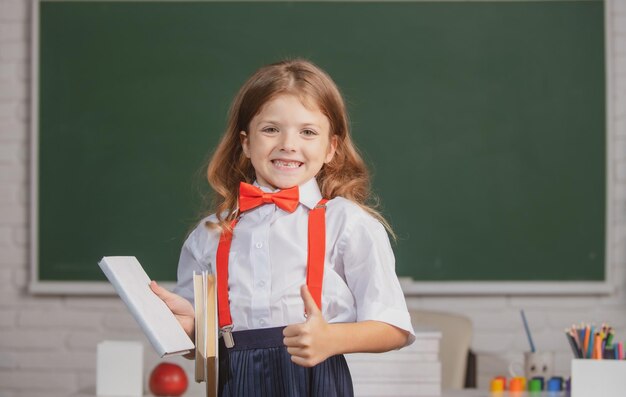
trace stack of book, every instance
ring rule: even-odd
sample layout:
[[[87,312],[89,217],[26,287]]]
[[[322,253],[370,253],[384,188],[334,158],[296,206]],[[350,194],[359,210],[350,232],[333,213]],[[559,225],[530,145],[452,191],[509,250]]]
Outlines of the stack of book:
[[[346,355],[354,385],[355,396],[359,397],[390,396],[423,396],[434,397],[441,396],[441,364],[439,358],[439,348],[441,336],[441,332],[426,328],[417,328],[416,333],[416,339],[413,344],[400,350],[380,354],[370,353],[362,353]]]

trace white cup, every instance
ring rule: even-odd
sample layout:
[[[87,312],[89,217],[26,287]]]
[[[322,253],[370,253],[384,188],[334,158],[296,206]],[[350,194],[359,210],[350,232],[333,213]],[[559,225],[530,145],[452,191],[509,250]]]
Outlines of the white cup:
[[[511,377],[523,376],[527,379],[531,379],[534,377],[543,377],[546,381],[553,375],[554,365],[554,353],[550,351],[546,351],[542,352],[524,352],[524,359],[523,363],[517,362],[511,362],[509,365],[509,372]]]

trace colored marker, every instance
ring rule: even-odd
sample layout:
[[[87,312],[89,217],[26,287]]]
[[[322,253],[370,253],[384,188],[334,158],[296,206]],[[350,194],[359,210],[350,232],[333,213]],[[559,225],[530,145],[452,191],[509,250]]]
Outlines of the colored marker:
[[[559,391],[563,390],[562,389],[563,382],[563,378],[559,377],[551,377],[548,382],[546,390],[550,392]]]
[[[531,379],[531,382],[535,382],[539,384],[539,391],[543,390],[544,388],[544,378],[540,376],[536,376]],[[529,391],[533,391],[530,384],[529,385]]]
[[[505,376],[499,375],[501,376],[496,376],[495,379],[500,379],[502,381],[504,389],[505,391],[507,388],[507,377]]]
[[[498,377],[497,377],[493,379],[492,380],[490,384],[490,392],[501,392],[505,390],[505,382],[502,378]]]
[[[526,379],[523,377],[515,377],[511,379],[509,387],[509,391],[512,392],[521,392],[526,390]]]
[[[542,388],[541,381],[537,379],[531,379],[528,385],[528,391],[531,392],[538,392],[542,391]]]

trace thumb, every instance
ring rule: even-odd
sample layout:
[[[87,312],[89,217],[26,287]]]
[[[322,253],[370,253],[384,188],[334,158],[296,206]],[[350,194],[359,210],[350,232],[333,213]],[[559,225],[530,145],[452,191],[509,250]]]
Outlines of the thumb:
[[[316,315],[320,313],[320,310],[317,305],[308,289],[307,285],[301,285],[301,296],[304,303],[305,311],[308,316]]]
[[[151,289],[158,297],[164,301],[165,301],[170,297],[171,293],[166,289],[158,285],[156,281],[152,280],[149,285]]]

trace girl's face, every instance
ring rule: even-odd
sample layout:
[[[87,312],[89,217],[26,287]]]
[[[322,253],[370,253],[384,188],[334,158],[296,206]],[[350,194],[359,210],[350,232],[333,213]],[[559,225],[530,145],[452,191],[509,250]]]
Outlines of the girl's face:
[[[335,152],[337,141],[335,136],[330,137],[330,124],[328,118],[322,113],[318,107],[313,105],[306,107],[297,96],[282,94],[267,102],[258,114],[254,116],[249,125],[249,131],[241,131],[243,150],[246,156],[250,159],[255,170],[257,181],[260,185],[274,189],[283,189],[300,185],[312,178],[319,172],[324,164],[330,162]]]

